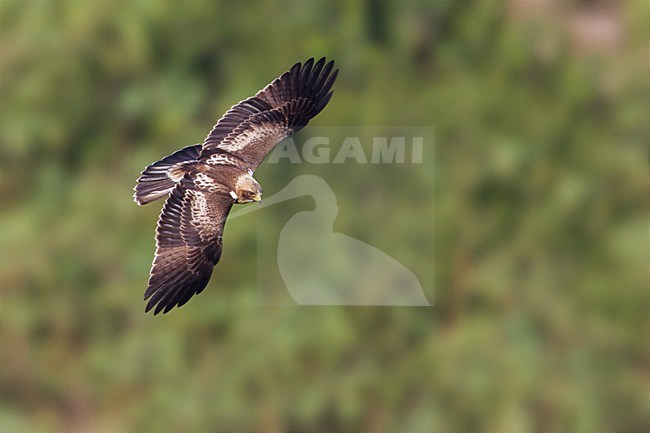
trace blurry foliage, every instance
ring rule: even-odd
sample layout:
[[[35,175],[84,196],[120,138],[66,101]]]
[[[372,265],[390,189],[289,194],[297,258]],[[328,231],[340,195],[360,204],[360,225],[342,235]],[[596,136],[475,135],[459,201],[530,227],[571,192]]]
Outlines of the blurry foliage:
[[[227,2],[5,0],[0,9],[0,432],[97,431],[284,431],[543,432],[647,431],[650,424],[650,377],[647,218],[647,144],[650,140],[648,68],[648,2],[627,2],[622,14],[626,32],[625,47],[595,55],[572,49],[561,20],[527,18],[510,12],[515,1],[460,2],[415,0]],[[403,243],[401,261],[432,267],[436,277],[424,285],[433,308],[263,307],[255,305],[255,237],[264,235],[248,228],[252,219],[233,222],[227,229],[226,253],[208,290],[181,310],[156,319],[143,314],[142,296],[153,251],[153,229],[159,206],[139,208],[131,202],[131,189],[141,167],[182,146],[201,140],[214,120],[235,102],[251,94],[296,61],[323,55],[336,59],[341,71],[333,101],[315,121],[321,125],[434,125],[436,132],[435,173],[392,171],[379,184],[394,194],[425,182],[420,199],[390,211]],[[351,186],[340,198],[347,208],[360,206],[343,224],[382,232],[387,226],[366,219],[377,204],[356,200],[368,180],[341,169],[339,182]],[[283,184],[302,169],[281,173],[266,167],[261,182]],[[435,240],[420,236],[430,224],[435,213]]]

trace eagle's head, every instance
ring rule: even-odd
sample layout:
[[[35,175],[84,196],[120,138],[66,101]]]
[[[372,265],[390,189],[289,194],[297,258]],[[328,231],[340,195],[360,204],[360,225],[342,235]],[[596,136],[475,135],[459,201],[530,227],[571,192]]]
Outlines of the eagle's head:
[[[240,175],[235,184],[235,193],[237,197],[237,203],[259,202],[262,198],[262,189],[258,182],[254,179],[250,173],[245,173]]]

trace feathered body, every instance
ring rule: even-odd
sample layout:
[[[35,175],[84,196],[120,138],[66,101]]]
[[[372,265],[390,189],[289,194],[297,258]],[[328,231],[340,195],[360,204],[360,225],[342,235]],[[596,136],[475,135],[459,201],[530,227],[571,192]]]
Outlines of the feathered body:
[[[156,251],[145,296],[149,300],[146,311],[154,308],[154,314],[185,304],[193,295],[199,293],[206,287],[214,267],[221,257],[223,228],[232,205],[262,200],[262,188],[253,177],[254,171],[278,142],[301,129],[326,106],[332,95],[331,89],[339,70],[333,71],[333,62],[326,63],[323,57],[317,63],[311,58],[303,64],[298,63],[254,96],[236,104],[220,119],[202,143],[186,147],[145,168],[136,183],[134,200],[141,205],[166,197],[156,230]]]

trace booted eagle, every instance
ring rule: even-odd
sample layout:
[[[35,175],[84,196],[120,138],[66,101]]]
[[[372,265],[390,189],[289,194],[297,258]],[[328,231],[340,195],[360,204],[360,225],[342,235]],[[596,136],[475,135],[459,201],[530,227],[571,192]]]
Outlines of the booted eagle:
[[[262,189],[252,174],[278,142],[300,130],[326,106],[333,94],[331,90],[339,70],[333,71],[334,61],[327,63],[324,57],[315,62],[313,58],[303,63],[298,63],[255,95],[234,105],[215,125],[202,144],[188,146],[146,167],[136,182],[134,199],[140,206],[166,196],[166,200],[159,218],[156,233],[156,250],[144,299],[149,299],[145,312],[155,307],[154,314],[184,305],[193,295],[201,292],[209,281],[214,267],[221,257],[224,226],[232,205],[261,201]]]

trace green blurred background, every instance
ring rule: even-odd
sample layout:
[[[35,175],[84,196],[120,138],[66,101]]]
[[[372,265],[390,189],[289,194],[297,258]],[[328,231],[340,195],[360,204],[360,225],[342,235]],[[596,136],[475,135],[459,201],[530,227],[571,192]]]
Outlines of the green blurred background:
[[[0,432],[187,432],[303,430],[337,432],[650,432],[650,299],[648,289],[648,221],[647,180],[650,91],[650,3],[602,1],[298,0],[224,2],[3,0],[0,11]],[[138,208],[131,200],[133,183],[143,166],[203,137],[217,118],[234,103],[250,95],[296,61],[323,55],[336,59],[341,71],[332,103],[313,122],[319,125],[430,125],[436,127],[435,173],[401,171],[381,184],[393,195],[417,186],[421,197],[391,210],[401,240],[400,261],[429,265],[436,280],[423,283],[432,308],[348,307],[271,307],[258,305],[255,274],[257,231],[249,229],[244,218],[227,226],[224,257],[208,289],[184,307],[165,316],[144,315],[142,297],[154,248],[153,235],[159,204]],[[355,209],[367,240],[386,227],[367,217],[379,211],[361,199]],[[338,176],[350,184],[349,196],[336,192],[349,210],[369,180],[340,169]],[[293,174],[266,167],[260,181],[282,187]],[[354,218],[335,227],[354,234]],[[425,162],[433,165],[433,152],[425,151]]]

